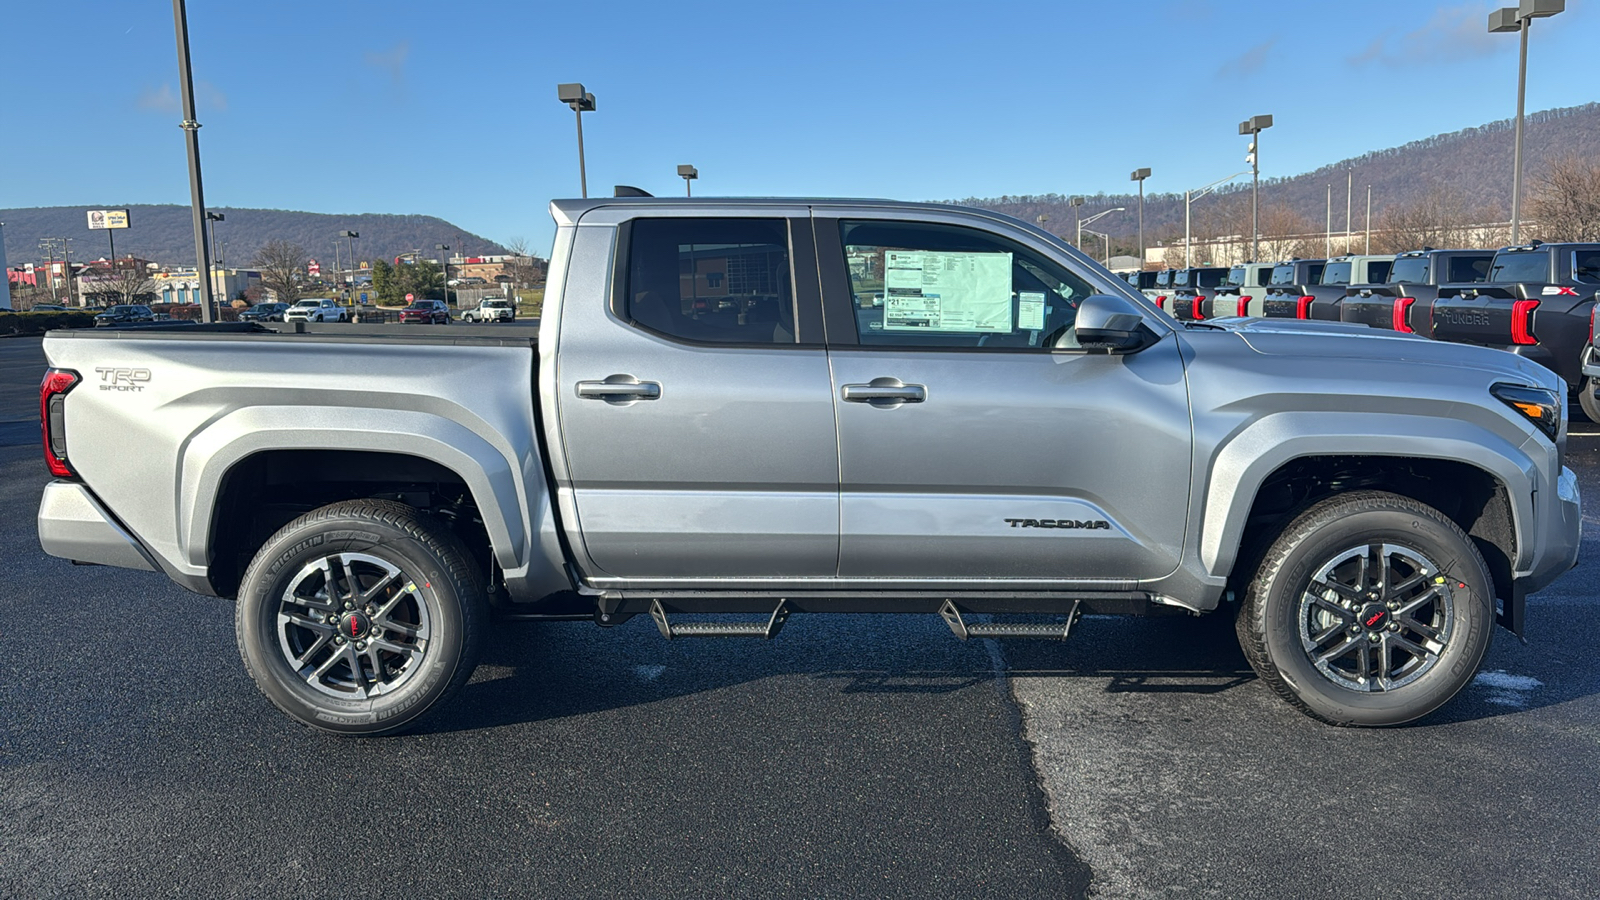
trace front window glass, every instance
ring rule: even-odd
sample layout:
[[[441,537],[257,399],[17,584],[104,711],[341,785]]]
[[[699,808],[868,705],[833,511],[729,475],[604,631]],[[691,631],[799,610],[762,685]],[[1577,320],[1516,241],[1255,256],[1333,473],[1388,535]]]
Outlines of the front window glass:
[[[642,218],[633,222],[630,239],[626,313],[634,323],[646,329],[690,341],[718,343],[795,343],[796,337],[786,223],[780,219],[728,218]]]
[[[1499,252],[1494,257],[1489,280],[1493,282],[1525,282],[1546,283],[1549,278],[1549,254],[1543,251]]]
[[[1429,259],[1423,255],[1416,257],[1405,257],[1397,259],[1393,265],[1387,283],[1427,284],[1429,276]]]
[[[1350,281],[1352,263],[1347,261],[1327,263],[1321,274],[1321,279],[1317,283],[1323,285],[1347,285]]]
[[[851,285],[859,340],[862,344],[956,348],[1029,349],[1077,348],[1072,329],[1080,302],[1093,292],[1086,281],[1057,263],[993,235],[971,229],[926,223],[860,221],[840,223]]]

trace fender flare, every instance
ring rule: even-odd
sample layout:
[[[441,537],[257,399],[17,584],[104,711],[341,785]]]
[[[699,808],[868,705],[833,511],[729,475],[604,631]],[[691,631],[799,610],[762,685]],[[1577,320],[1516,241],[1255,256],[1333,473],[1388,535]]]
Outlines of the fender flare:
[[[1538,478],[1536,464],[1518,446],[1480,425],[1460,420],[1397,414],[1342,412],[1286,412],[1260,418],[1228,438],[1212,457],[1211,470],[1197,474],[1207,486],[1201,511],[1198,547],[1203,570],[1212,575],[1226,576],[1235,565],[1247,518],[1264,481],[1282,466],[1298,458],[1329,456],[1424,458],[1461,462],[1482,470],[1505,485],[1512,507],[1514,531],[1520,536],[1534,519],[1533,494]],[[1519,539],[1515,564],[1519,568],[1527,564],[1530,548]]]
[[[374,451],[418,457],[438,463],[461,477],[476,500],[497,561],[506,571],[523,567],[532,556],[525,509],[520,506],[526,490],[520,469],[484,438],[461,424],[434,414],[409,410],[286,406],[254,406],[238,409],[211,421],[181,446],[177,488],[178,534],[187,564],[201,572],[210,562],[212,525],[224,475],[246,459],[259,453],[282,450]],[[331,412],[338,417],[338,424],[325,424]]]

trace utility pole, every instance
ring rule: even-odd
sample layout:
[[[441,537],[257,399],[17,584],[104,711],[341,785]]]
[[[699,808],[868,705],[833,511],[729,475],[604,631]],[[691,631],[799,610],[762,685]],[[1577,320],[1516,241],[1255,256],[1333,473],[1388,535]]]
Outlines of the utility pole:
[[[1147,167],[1134,170],[1131,174],[1131,179],[1139,183],[1138,227],[1139,231],[1139,254],[1141,272],[1145,264],[1145,246],[1143,220],[1143,211],[1144,199],[1143,186],[1144,180],[1151,176],[1151,169]]]
[[[1327,199],[1325,233],[1325,258],[1331,257],[1331,182],[1327,187]]]
[[[1367,201],[1365,221],[1366,231],[1364,253],[1370,255],[1371,222],[1372,202],[1372,187],[1369,183],[1367,187]]]
[[[206,227],[198,137],[199,123],[196,116],[185,5],[185,0],[173,0],[176,36],[179,59],[183,120],[179,126],[185,131],[191,190],[192,219],[196,248],[197,272],[200,276],[202,323],[215,322],[210,274],[210,263],[206,235]]]
[[[1347,255],[1352,252],[1352,237],[1353,233],[1351,216],[1353,183],[1353,169],[1347,171],[1347,200],[1346,233],[1346,242],[1343,252]]]

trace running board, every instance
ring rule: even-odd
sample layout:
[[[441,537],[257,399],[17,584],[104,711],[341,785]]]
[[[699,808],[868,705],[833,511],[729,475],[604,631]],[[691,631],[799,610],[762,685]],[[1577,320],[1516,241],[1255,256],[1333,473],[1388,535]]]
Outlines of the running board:
[[[1079,613],[1080,601],[1074,601],[1064,624],[1012,623],[987,623],[969,624],[965,622],[959,610],[952,601],[946,600],[939,609],[939,613],[958,639],[965,640],[972,638],[1046,638],[1066,640],[1080,617]]]
[[[662,636],[670,640],[679,637],[749,637],[771,639],[779,633],[789,616],[787,601],[780,599],[766,623],[752,622],[701,622],[672,624],[659,600],[653,600],[650,607],[650,614]]]

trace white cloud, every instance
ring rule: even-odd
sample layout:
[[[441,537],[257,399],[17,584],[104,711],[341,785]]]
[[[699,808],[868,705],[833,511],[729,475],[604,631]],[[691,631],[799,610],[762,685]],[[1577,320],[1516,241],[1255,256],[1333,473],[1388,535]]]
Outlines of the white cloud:
[[[1347,58],[1352,65],[1379,64],[1390,66],[1433,64],[1479,58],[1507,50],[1516,43],[1502,35],[1492,35],[1487,30],[1488,15],[1494,8],[1476,3],[1437,7],[1427,22],[1420,27],[1397,36],[1390,32],[1378,37],[1361,52]]]
[[[1218,77],[1246,77],[1254,74],[1262,67],[1277,41],[1277,37],[1273,37],[1248,49],[1237,57],[1224,63],[1217,71]]]
[[[156,88],[145,88],[138,96],[136,104],[139,109],[162,113],[181,113],[180,99],[170,83],[165,83]],[[195,83],[195,97],[197,112],[210,113],[228,111],[228,100],[226,94],[212,84],[203,80]]]

